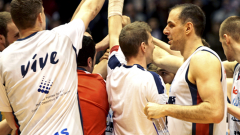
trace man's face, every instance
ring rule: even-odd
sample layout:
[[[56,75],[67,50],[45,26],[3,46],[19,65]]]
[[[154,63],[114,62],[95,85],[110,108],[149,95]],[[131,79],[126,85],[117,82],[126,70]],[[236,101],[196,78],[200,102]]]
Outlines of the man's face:
[[[7,28],[8,34],[7,32],[7,37],[5,45],[5,47],[9,46],[11,44],[19,38],[19,31],[15,24],[12,22],[7,24]]]
[[[146,54],[147,64],[150,64],[152,62],[153,58],[153,52],[155,47],[153,43],[153,39],[151,34],[148,32],[148,37],[149,35],[147,49]]]
[[[184,42],[183,43],[184,39],[184,26],[181,21],[181,20],[177,19],[179,18],[179,15],[181,11],[180,9],[173,9],[170,13],[167,21],[167,25],[164,30],[163,33],[168,36],[167,37],[169,40],[170,48],[171,50],[175,50],[179,51],[181,50],[180,46],[181,47]]]
[[[158,69],[157,72],[162,78],[165,84],[169,83],[170,84],[171,84],[175,76],[175,74],[169,72],[164,69]]]
[[[228,61],[234,61],[235,59],[233,53],[235,52],[233,52],[231,47],[230,49],[230,45],[227,45],[226,40],[227,39],[225,39],[220,35],[219,34],[220,40],[220,41],[222,45],[224,52],[225,55]]]

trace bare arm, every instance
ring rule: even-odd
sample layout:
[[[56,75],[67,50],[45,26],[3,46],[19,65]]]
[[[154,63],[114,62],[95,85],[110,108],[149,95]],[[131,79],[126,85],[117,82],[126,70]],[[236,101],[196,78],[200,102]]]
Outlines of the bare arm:
[[[0,122],[0,131],[1,135],[8,135],[8,133],[10,133],[12,129],[11,128],[8,124],[5,118],[4,120]]]
[[[156,45],[153,53],[153,64],[172,73],[176,73],[179,68],[180,68],[183,63],[183,57],[179,57],[177,56],[171,55],[167,52],[161,48],[157,46]]]
[[[7,121],[8,125],[15,131],[17,130],[17,126],[16,128],[15,123],[14,117],[12,113],[13,112],[3,112]]]
[[[182,57],[182,55],[181,55],[180,51],[175,51],[171,50],[169,45],[166,43],[158,39],[153,37],[153,40],[154,44],[166,51],[168,53],[175,56],[179,56]]]
[[[86,0],[82,0],[75,11],[71,19],[71,22],[75,17],[76,15],[79,11],[82,5],[85,1]]]
[[[227,108],[228,113],[229,113],[238,119],[240,119],[240,108],[237,107],[231,104],[229,104],[228,103]]]
[[[227,95],[230,101],[231,101],[231,93],[233,82],[233,78],[227,78]]]
[[[228,78],[232,78],[233,77],[234,69],[237,63],[237,61],[232,62],[226,61],[224,61],[223,64]]]
[[[199,52],[193,56],[190,63],[190,67],[188,75],[189,81],[196,85],[200,96],[203,102],[197,105],[192,106],[170,105],[161,105],[153,103],[149,103],[145,108],[145,113],[149,118],[158,118],[164,116],[170,116],[179,119],[195,123],[220,123],[224,116],[224,98],[220,80],[221,76],[221,66],[219,61],[216,57],[209,53],[205,52]]]
[[[107,73],[107,67],[109,52],[111,50],[108,49],[104,55],[103,55],[101,59],[102,59],[94,68],[93,73],[97,73],[101,74],[104,79],[106,79]]]
[[[99,12],[101,9],[103,5],[105,0],[85,0],[81,2],[74,14],[72,20],[76,19],[80,19],[84,22],[85,28],[86,30],[89,24],[91,20],[92,21]]]
[[[118,15],[114,15],[116,16],[111,16],[108,20],[109,36],[109,37],[110,42],[109,40],[110,51],[112,47],[116,45],[119,45],[119,37],[122,27],[122,16]]]

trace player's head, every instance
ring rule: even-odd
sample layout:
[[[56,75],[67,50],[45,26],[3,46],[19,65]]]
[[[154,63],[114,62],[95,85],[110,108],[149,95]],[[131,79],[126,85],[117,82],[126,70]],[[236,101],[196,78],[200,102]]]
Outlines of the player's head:
[[[190,35],[191,35],[195,34],[196,36],[201,38],[202,35],[204,31],[206,23],[206,18],[204,13],[201,9],[201,8],[193,4],[181,4],[173,7],[170,10],[169,16],[167,21],[167,25],[163,31],[165,35],[167,35],[170,41],[169,42],[171,49],[175,50],[179,50],[179,46],[183,44],[185,44],[186,40],[188,40]]]
[[[95,48],[95,44],[96,45],[92,38],[88,36],[84,36],[82,42],[82,48],[79,52],[77,60],[77,66],[83,67],[90,72],[92,72],[94,67],[94,60],[95,50],[96,52]]]
[[[1,52],[4,49],[19,38],[19,32],[17,28],[13,22],[12,23],[12,19],[11,16],[9,12],[0,12],[0,47],[1,45],[0,50]]]
[[[125,26],[122,30],[119,37],[119,43],[122,50],[127,60],[127,61],[132,58],[137,57],[139,54],[145,57],[146,59],[147,64],[151,63],[152,59],[153,56],[152,56],[154,48],[153,41],[151,40],[153,40],[150,32],[152,31],[150,27],[147,23],[143,22],[135,21],[137,22],[134,22]]]
[[[162,69],[153,64],[150,64],[148,68],[148,71],[152,71],[157,73],[157,74],[161,76],[165,84],[169,83],[170,84],[171,84],[175,76],[175,74],[167,71],[168,70]]]
[[[234,51],[236,46],[233,45],[238,44],[237,47],[240,43],[240,17],[238,16],[232,16],[230,17],[229,17],[223,21],[220,27],[219,34],[220,41],[224,50],[224,52],[229,62],[230,61],[234,61],[235,60],[234,56],[237,54],[234,54]]]
[[[45,18],[44,9],[42,5],[42,0],[12,0],[11,3],[11,13],[13,21],[20,31],[23,30],[27,29],[36,28],[43,30],[45,29],[46,25]]]

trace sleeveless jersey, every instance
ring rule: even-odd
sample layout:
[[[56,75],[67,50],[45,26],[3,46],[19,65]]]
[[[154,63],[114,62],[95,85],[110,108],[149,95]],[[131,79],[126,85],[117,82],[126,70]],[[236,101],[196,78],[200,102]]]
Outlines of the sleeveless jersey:
[[[208,51],[208,52],[213,54],[221,61],[219,57],[214,51],[207,47],[202,46],[197,49],[183,64],[179,69],[176,74],[169,93],[169,103],[172,104],[187,106],[196,105],[201,103],[202,101],[199,95],[196,85],[192,84],[188,79],[187,75],[188,75],[190,61],[193,55],[200,51]],[[218,124],[202,124],[189,122],[177,119],[172,117],[168,117],[168,123],[169,131],[171,135],[178,135],[176,134],[183,135],[226,135],[226,111],[227,91],[226,76],[224,68],[221,62],[222,72],[222,76],[221,81],[222,87],[224,94],[225,107],[224,110],[224,119]]]
[[[13,112],[20,127],[21,134],[27,135],[40,134],[45,135],[50,134],[54,135],[63,134],[79,135],[83,134],[77,92],[78,85],[76,56],[77,56],[79,50],[82,46],[82,39],[85,28],[83,21],[79,19],[75,19],[70,23],[57,27],[50,31],[48,30],[41,31],[34,33],[27,37],[16,41],[3,51],[0,60],[0,82],[5,85],[5,89],[0,89],[1,93],[5,93],[0,95],[0,99],[6,99],[2,102],[0,102],[0,111],[5,112]]]
[[[240,108],[240,95],[239,91],[240,87],[240,64],[238,63],[235,67],[233,77],[233,84],[231,94],[231,104],[239,108]],[[230,114],[229,120],[230,134],[231,135],[240,135],[240,120],[237,119],[237,118]]]

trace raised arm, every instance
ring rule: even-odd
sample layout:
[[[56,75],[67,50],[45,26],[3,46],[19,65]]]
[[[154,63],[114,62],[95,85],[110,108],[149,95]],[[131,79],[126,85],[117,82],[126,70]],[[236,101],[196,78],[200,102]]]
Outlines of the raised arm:
[[[86,30],[89,24],[91,20],[92,21],[99,12],[101,9],[105,1],[106,0],[82,0],[82,1],[79,5],[74,14],[72,20],[76,19],[80,19],[84,22],[85,28]]]
[[[175,56],[179,56],[182,57],[181,53],[179,52],[181,51],[175,51],[171,50],[169,45],[166,43],[158,39],[153,37],[153,43],[157,46],[164,50],[168,53]]]
[[[183,63],[183,57],[179,57],[177,56],[171,55],[167,52],[161,48],[157,46],[156,45],[153,53],[153,64],[172,73],[176,73],[179,68],[180,68]]]
[[[119,45],[119,36],[122,29],[122,14],[123,2],[125,1],[121,0],[109,0],[108,15],[108,22],[109,36],[110,42],[109,40],[110,49],[110,51],[112,47],[116,45]]]

